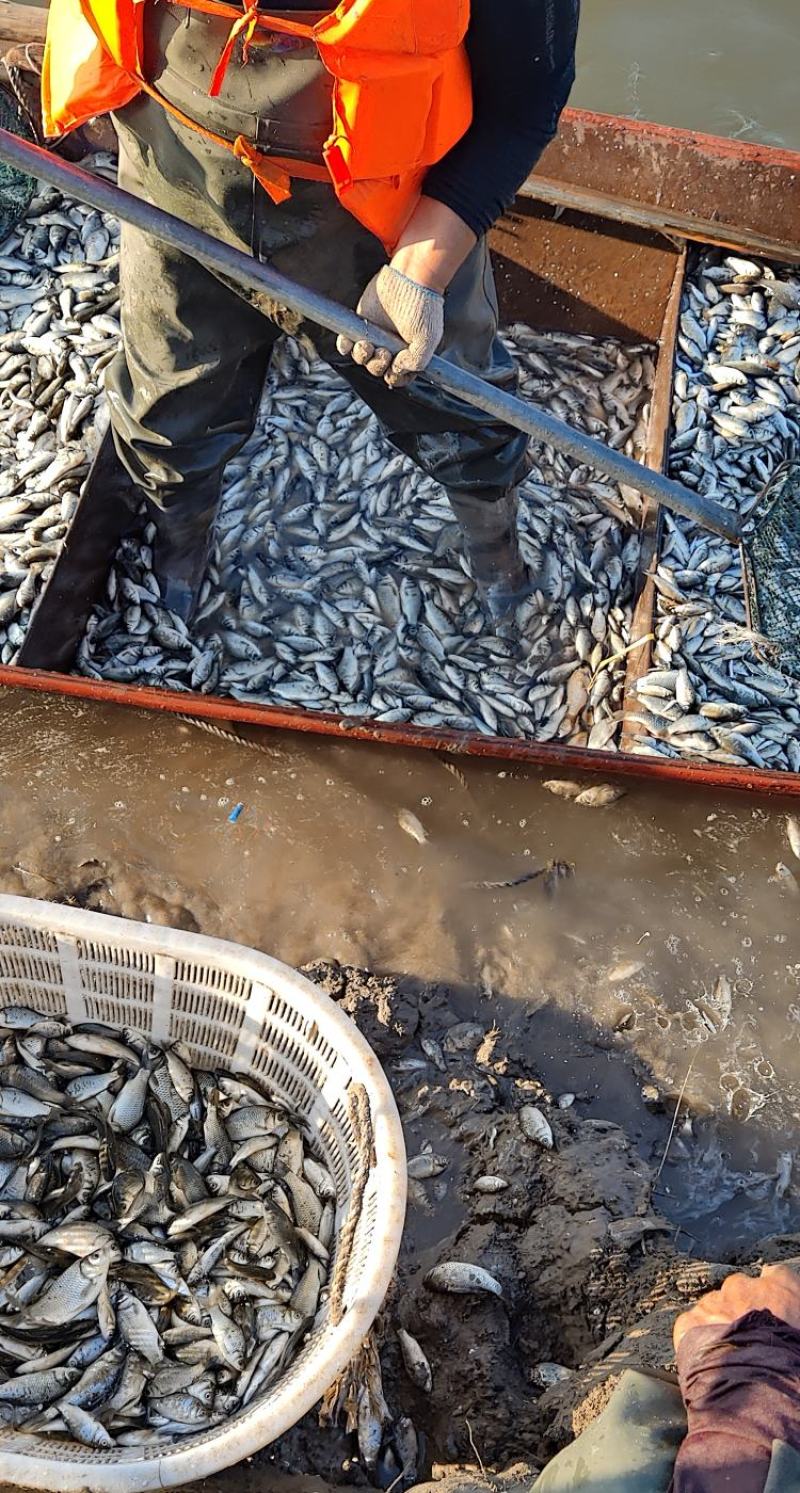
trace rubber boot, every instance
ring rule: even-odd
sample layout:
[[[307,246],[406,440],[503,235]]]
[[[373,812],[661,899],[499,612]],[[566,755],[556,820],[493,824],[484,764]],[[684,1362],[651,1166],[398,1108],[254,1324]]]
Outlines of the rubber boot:
[[[496,623],[511,618],[519,603],[531,593],[532,584],[520,551],[518,535],[518,489],[513,487],[498,499],[488,500],[472,492],[448,491],[449,501],[463,533],[472,574],[484,602]]]
[[[33,613],[17,662],[25,667],[58,670],[70,670],[93,607],[102,594],[120,540],[141,525],[139,513],[143,495],[117,456],[111,431],[106,431],[94,458],[59,557]]]
[[[216,477],[207,490],[194,494],[191,506],[159,508],[151,502],[148,506],[156,531],[153,553],[153,570],[159,585],[164,606],[189,625],[196,611],[208,561],[213,525],[219,497],[220,483]]]

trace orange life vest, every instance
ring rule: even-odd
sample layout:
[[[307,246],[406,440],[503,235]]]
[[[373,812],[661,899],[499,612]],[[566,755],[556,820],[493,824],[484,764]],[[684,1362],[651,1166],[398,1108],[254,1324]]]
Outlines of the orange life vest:
[[[242,0],[243,10],[223,0],[179,0],[183,5],[232,18],[231,32],[211,89],[218,91],[236,39],[242,35],[245,51],[258,28],[312,38],[333,81],[333,128],[324,148],[325,168],[264,153],[242,136],[231,144],[168,104],[144,76],[142,68],[143,14],[146,0],[51,0],[43,75],[43,113],[46,134],[60,136],[98,114],[121,108],[144,88],[182,121],[230,148],[251,169],[276,203],[291,195],[291,176],[330,180],[342,205],[392,249],[416,206],[426,170],[448,152],[469,127],[472,115],[471,80],[463,42],[469,20],[469,0],[342,0],[337,9],[313,26],[267,15],[257,9],[257,0]]]

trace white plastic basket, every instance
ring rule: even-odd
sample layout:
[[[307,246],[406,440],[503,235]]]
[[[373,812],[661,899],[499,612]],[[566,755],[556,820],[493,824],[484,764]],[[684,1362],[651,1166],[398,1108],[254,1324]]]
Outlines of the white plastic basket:
[[[377,1057],[349,1019],[312,982],[276,960],[236,944],[4,894],[0,898],[0,1005],[16,1002],[71,1019],[133,1025],[159,1040],[184,1041],[197,1067],[223,1066],[242,1073],[253,1071],[304,1116],[315,1148],[333,1174],[337,1190],[337,1248],[359,1154],[350,1120],[349,1085],[362,1083],[370,1101],[374,1152],[344,1286],[344,1316],[336,1327],[323,1307],[300,1353],[261,1403],[254,1403],[223,1425],[174,1444],[96,1452],[76,1444],[3,1430],[0,1434],[0,1481],[55,1492],[123,1493],[172,1487],[216,1473],[259,1451],[294,1425],[321,1397],[360,1347],[385,1297],[396,1263],[405,1215],[406,1173],[404,1141],[395,1102]]]

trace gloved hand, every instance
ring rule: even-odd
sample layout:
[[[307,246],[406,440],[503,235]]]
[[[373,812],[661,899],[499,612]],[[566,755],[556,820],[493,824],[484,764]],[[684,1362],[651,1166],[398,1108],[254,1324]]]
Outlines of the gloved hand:
[[[344,356],[350,355],[357,364],[364,367],[376,378],[383,377],[391,387],[400,387],[407,384],[428,365],[442,339],[444,330],[444,298],[442,294],[418,283],[390,266],[384,266],[367,286],[357,306],[357,313],[380,327],[397,334],[408,346],[395,355],[387,348],[366,340],[355,342],[341,335],[337,340],[337,350]]]

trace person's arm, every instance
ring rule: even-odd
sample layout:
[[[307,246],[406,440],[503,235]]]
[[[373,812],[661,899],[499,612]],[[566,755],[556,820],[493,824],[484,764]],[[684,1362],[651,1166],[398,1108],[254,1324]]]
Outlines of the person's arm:
[[[339,351],[396,387],[408,382],[426,367],[441,341],[444,327],[444,292],[477,240],[506,210],[553,135],[574,80],[579,0],[473,0],[466,45],[472,74],[474,120],[462,140],[426,174],[423,196],[396,247],[391,260],[368,285],[357,307],[359,314],[402,337],[408,349],[394,357],[389,350],[368,342],[338,338]]]
[[[486,232],[508,207],[555,133],[575,78],[575,56],[580,0],[473,0],[466,46],[472,75],[473,123],[462,140],[426,174],[425,194],[448,206],[477,236]]]
[[[760,1280],[735,1274],[727,1279],[720,1291],[709,1293],[690,1311],[677,1318],[675,1332],[679,1377],[688,1417],[688,1433],[676,1460],[672,1493],[764,1493],[774,1441],[782,1441],[800,1451],[800,1277],[785,1266],[765,1267]]]

